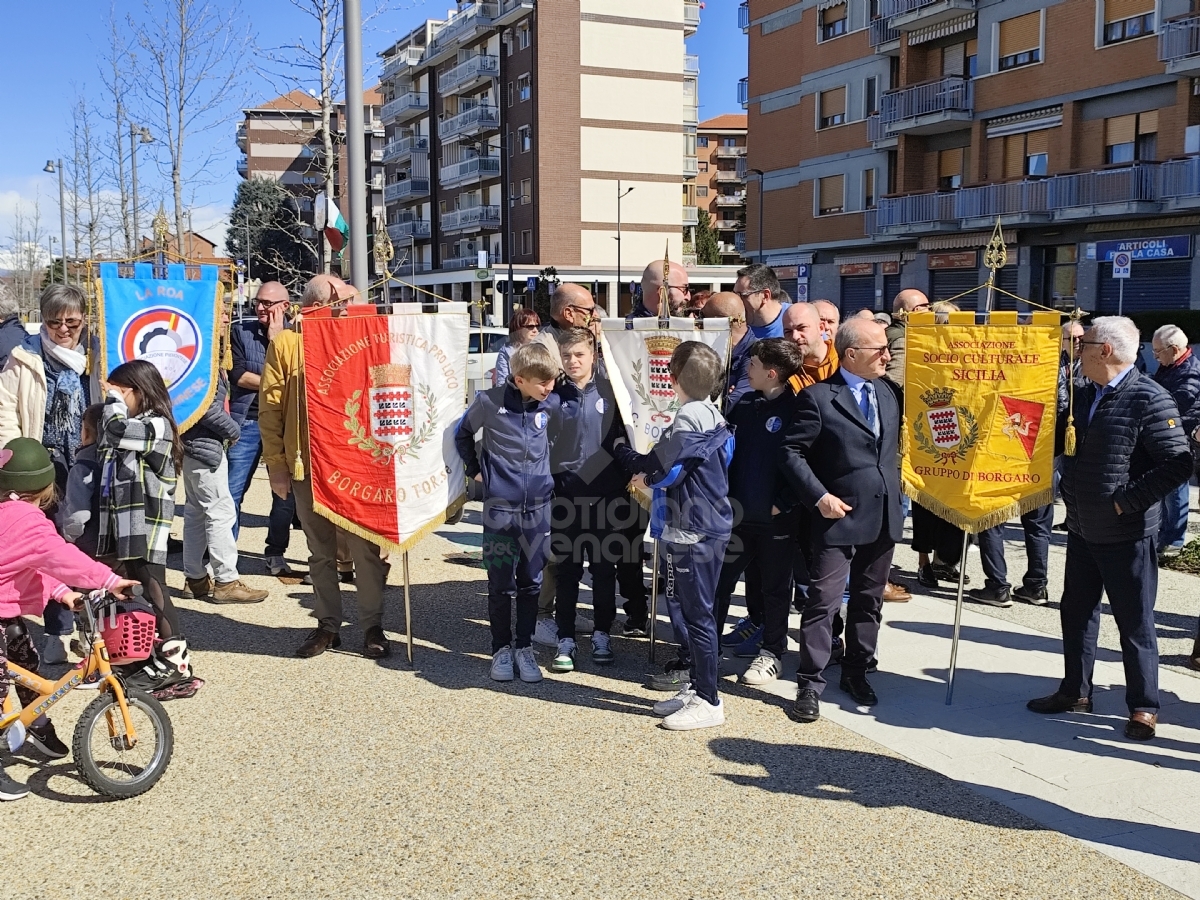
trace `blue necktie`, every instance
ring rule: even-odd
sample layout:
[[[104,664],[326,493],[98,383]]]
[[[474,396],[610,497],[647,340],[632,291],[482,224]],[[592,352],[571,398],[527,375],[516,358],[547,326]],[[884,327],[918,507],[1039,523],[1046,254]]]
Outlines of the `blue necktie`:
[[[879,435],[878,424],[876,419],[872,397],[873,390],[870,382],[864,382],[860,388],[860,407],[867,425],[877,438]]]

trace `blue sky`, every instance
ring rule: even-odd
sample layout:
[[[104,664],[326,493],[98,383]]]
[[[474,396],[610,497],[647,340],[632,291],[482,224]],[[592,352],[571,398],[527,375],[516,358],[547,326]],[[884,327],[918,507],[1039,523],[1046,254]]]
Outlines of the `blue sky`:
[[[19,203],[28,215],[37,201],[44,231],[58,235],[58,187],[56,177],[42,171],[47,159],[70,155],[71,105],[79,93],[98,103],[103,97],[99,69],[107,44],[105,22],[108,0],[62,0],[55,4],[5,3],[5,31],[22,39],[7,41],[6,62],[10,71],[22,73],[7,97],[15,134],[0,150],[0,249],[10,246],[13,217]],[[689,52],[701,55],[700,119],[738,110],[735,82],[746,74],[746,38],[737,27],[737,0],[707,0],[699,33],[688,42]],[[224,219],[237,183],[234,129],[240,118],[239,105],[233,102],[216,128],[195,137],[196,152],[217,154],[211,165],[212,182],[194,190],[193,220],[196,230],[223,244]],[[369,26],[363,53],[373,63],[375,53],[425,18],[443,16],[454,0],[392,0],[380,3],[384,10]],[[242,0],[242,7],[260,46],[276,46],[296,38],[306,28],[306,20],[285,0]],[[170,213],[169,187],[147,155],[139,156],[139,184],[142,197],[167,199]],[[274,94],[272,86],[260,78],[250,79],[251,100],[265,99]],[[140,0],[114,0],[118,13],[140,10]],[[374,0],[362,0],[366,10],[374,7]]]

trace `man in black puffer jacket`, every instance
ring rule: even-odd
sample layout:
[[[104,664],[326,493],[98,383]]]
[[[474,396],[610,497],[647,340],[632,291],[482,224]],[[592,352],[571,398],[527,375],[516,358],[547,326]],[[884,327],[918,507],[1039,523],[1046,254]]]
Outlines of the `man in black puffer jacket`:
[[[258,602],[266,598],[268,591],[252,589],[240,581],[238,573],[238,553],[233,531],[237,516],[228,481],[227,446],[240,438],[240,428],[226,409],[228,384],[225,372],[219,370],[216,394],[202,418],[180,436],[184,447],[183,478],[186,501],[184,517],[184,570],[188,591],[192,597],[206,599],[218,603],[239,603]],[[213,576],[203,560],[207,551]]]
[[[1191,476],[1193,461],[1179,413],[1169,392],[1133,366],[1141,340],[1135,323],[1124,317],[1100,317],[1084,335],[1081,353],[1083,375],[1093,383],[1075,398],[1076,455],[1063,457],[1061,488],[1067,511],[1068,540],[1064,591],[1060,608],[1066,673],[1055,694],[1029,701],[1028,707],[1037,713],[1089,712],[1102,597],[1106,592],[1121,637],[1130,717],[1124,732],[1130,739],[1147,740],[1154,737],[1158,710],[1158,652],[1153,611],[1158,581],[1156,547],[1162,498]],[[1059,411],[1059,439],[1065,431],[1066,411]]]
[[[1168,324],[1159,328],[1153,335],[1152,349],[1159,366],[1153,378],[1170,393],[1179,410],[1185,434],[1191,435],[1200,421],[1200,360],[1191,352],[1186,334],[1177,326]],[[1160,558],[1177,555],[1184,545],[1187,532],[1189,504],[1189,479],[1164,498],[1158,544]]]

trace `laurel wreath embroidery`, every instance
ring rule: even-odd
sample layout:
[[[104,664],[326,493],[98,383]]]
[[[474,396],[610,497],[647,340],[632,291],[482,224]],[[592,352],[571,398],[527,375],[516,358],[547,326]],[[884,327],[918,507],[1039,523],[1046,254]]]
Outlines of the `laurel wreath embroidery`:
[[[913,435],[920,449],[935,458],[938,463],[950,463],[965,459],[967,452],[978,442],[978,421],[966,407],[960,406],[956,408],[965,426],[965,432],[962,440],[955,448],[945,451],[938,449],[933,443],[924,426],[925,416],[917,417],[913,427]]]
[[[374,462],[384,467],[396,459],[403,465],[410,459],[416,459],[421,447],[431,439],[436,429],[436,410],[434,398],[428,386],[418,385],[417,390],[423,401],[426,412],[425,421],[407,444],[400,446],[379,443],[366,431],[358,417],[361,406],[362,390],[356,390],[347,401],[343,411],[347,417],[343,424],[351,436],[349,444],[371,454]]]
[[[640,401],[658,414],[672,414],[678,411],[680,404],[677,397],[673,397],[670,403],[665,409],[661,407],[648,395],[644,383],[641,360],[635,360],[632,365],[635,385]]]

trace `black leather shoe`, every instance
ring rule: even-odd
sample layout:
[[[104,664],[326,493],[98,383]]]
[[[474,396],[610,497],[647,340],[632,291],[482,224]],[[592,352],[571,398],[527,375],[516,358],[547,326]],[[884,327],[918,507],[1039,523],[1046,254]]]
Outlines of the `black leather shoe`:
[[[335,649],[341,646],[340,637],[337,633],[318,628],[311,631],[297,650],[295,656],[302,658],[310,658],[320,655],[328,649]]]
[[[1075,713],[1090,713],[1094,710],[1091,698],[1081,698],[1057,692],[1045,697],[1033,699],[1027,702],[1027,708],[1034,712],[1042,714],[1050,714],[1070,712]]]
[[[368,659],[380,659],[390,655],[390,647],[382,628],[378,626],[372,626],[365,631],[363,656]]]
[[[840,689],[849,695],[858,705],[871,706],[878,702],[878,698],[864,674],[843,674],[839,682]]]
[[[800,689],[792,707],[787,714],[794,721],[802,723],[809,723],[817,721],[820,717],[819,708],[819,699],[816,691],[809,689]]]
[[[918,574],[918,583],[922,586],[935,589],[939,587],[938,578],[932,566],[928,564],[919,569]]]

